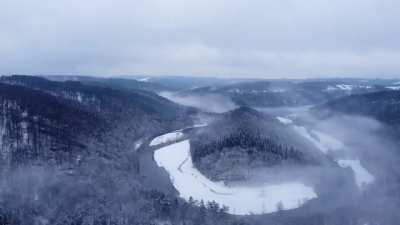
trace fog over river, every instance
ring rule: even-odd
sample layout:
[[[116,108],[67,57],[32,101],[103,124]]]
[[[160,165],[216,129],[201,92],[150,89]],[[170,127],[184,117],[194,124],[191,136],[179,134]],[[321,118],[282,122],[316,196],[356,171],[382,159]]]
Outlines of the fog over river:
[[[215,182],[207,178],[194,167],[191,157],[189,139],[183,140],[184,135],[179,130],[156,137],[151,143],[150,146],[173,143],[158,149],[154,153],[154,158],[158,166],[163,168],[168,174],[172,184],[182,198],[188,201],[191,197],[194,200],[207,202],[214,201],[221,205],[229,206],[229,213],[238,215],[259,214],[275,212],[280,209],[293,209],[301,206],[310,199],[319,198],[313,187],[305,185],[299,181],[275,183],[265,183],[261,185],[253,185],[239,184],[228,186],[221,182]],[[346,148],[344,144],[330,135],[317,130],[309,130],[306,128],[295,124],[291,119],[282,117],[275,118],[287,126],[291,126],[295,131],[315,145],[319,150],[325,154],[331,151],[335,151]],[[361,190],[363,186],[374,181],[374,177],[361,165],[358,159],[351,159],[337,158],[338,166],[351,169],[356,183]]]

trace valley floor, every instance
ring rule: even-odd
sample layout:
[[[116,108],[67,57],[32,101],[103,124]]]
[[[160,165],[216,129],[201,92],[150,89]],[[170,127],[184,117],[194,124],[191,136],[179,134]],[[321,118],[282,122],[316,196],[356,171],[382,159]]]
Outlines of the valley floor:
[[[164,168],[168,177],[170,182],[177,191],[181,197],[188,201],[191,197],[194,200],[208,202],[214,201],[220,205],[229,206],[229,213],[238,215],[261,214],[275,212],[281,209],[293,209],[301,206],[310,199],[317,198],[317,194],[313,188],[305,185],[298,181],[282,183],[266,183],[258,186],[240,185],[228,186],[222,182],[214,182],[206,177],[194,167],[191,157],[189,140],[182,140],[183,135],[180,130],[154,138],[150,145],[173,143],[154,151],[154,159],[158,167]],[[319,150],[325,154],[331,151],[339,150],[345,148],[344,144],[329,135],[319,131],[310,130],[301,126],[295,125],[293,121],[288,118],[278,117],[277,119],[288,126],[292,126],[294,130],[313,143]],[[344,168],[350,168],[354,174],[355,183],[362,189],[366,185],[373,182],[374,178],[360,163],[358,159],[348,159],[338,158],[338,165]]]
[[[219,182],[213,182],[200,173],[193,165],[190,153],[190,147],[189,140],[185,140],[162,148],[155,151],[154,157],[158,165],[167,171],[174,186],[181,197],[187,200],[191,197],[195,200],[207,202],[214,201],[221,205],[228,206],[231,214],[243,215],[250,214],[258,214],[274,212],[281,208],[286,209],[291,209],[299,207],[308,200],[317,197],[313,189],[299,182],[275,184],[266,184],[262,186],[233,186],[231,187]]]

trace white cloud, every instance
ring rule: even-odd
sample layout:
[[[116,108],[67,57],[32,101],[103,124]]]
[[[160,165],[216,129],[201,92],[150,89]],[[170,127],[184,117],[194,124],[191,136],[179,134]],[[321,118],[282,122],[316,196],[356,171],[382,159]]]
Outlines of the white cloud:
[[[108,1],[104,0],[83,1],[73,0],[3,0],[0,5],[0,73],[41,73],[110,75],[133,74],[215,75],[226,76],[282,77],[335,76],[363,76],[368,77],[399,76],[400,44],[398,40],[400,33],[400,2],[395,0],[361,0],[345,1],[312,0],[308,1],[294,0],[273,1],[269,0],[236,1],[220,0],[137,0],[133,1],[123,0]]]

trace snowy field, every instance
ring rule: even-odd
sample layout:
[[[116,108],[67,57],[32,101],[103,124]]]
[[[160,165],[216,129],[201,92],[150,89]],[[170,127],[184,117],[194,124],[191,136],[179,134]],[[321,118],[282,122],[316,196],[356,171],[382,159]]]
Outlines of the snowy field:
[[[184,135],[183,134],[181,131],[176,131],[174,132],[165,134],[157,137],[151,141],[150,146],[155,146],[168,143],[177,141],[183,138]]]
[[[296,132],[314,144],[319,150],[325,154],[326,154],[330,151],[332,151],[343,150],[345,146],[342,142],[329,135],[319,131],[311,130],[307,130],[305,127],[294,125],[293,128]]]
[[[294,122],[290,119],[282,117],[277,117],[276,116],[277,120],[286,125],[291,124]]]
[[[313,130],[309,130],[304,127],[296,125],[294,123],[291,119],[283,117],[276,117],[276,119],[285,125],[291,125],[294,131],[295,131],[300,135],[306,139],[311,142],[321,151],[326,154],[330,151],[344,150],[342,149],[346,148],[342,142],[327,134],[319,131]]]
[[[313,130],[309,130],[302,126],[294,125],[293,121],[289,119],[281,117],[276,117],[280,122],[286,125],[291,125],[296,132],[308,140],[312,143],[322,152],[327,155],[329,151],[343,150],[347,148],[342,142],[336,139],[332,136],[328,134],[319,131]],[[364,168],[361,164],[359,160],[337,159],[337,163],[344,168],[350,168],[353,170],[355,182],[361,190],[366,185],[373,182],[375,178],[372,174],[368,172],[368,170]]]
[[[345,160],[341,159],[343,160],[338,160],[338,163],[341,167],[346,168],[350,168],[353,170],[355,178],[356,184],[357,184],[359,188],[363,188],[366,185],[374,181],[374,177],[362,166],[359,160]]]
[[[318,197],[313,189],[298,182],[277,184],[266,184],[262,186],[239,186],[229,187],[219,182],[213,182],[200,173],[193,165],[190,153],[190,145],[188,140],[187,140],[167,146],[155,151],[154,158],[158,165],[167,171],[174,186],[177,190],[182,198],[187,200],[191,197],[196,200],[210,201],[214,201],[221,205],[229,206],[229,213],[239,215],[268,213],[277,211],[277,206],[281,204],[284,209],[292,209],[300,206],[309,199]]]
[[[387,88],[393,90],[400,90],[400,85],[398,86],[389,86],[385,88]]]

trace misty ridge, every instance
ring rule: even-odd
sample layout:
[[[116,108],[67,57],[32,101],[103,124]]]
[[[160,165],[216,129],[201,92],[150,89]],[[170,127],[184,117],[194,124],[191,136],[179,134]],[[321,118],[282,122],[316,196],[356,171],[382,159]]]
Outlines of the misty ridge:
[[[326,80],[268,80],[262,81],[229,79],[214,81],[210,78],[190,82],[182,77],[183,86],[175,86],[181,77],[145,77],[116,78],[12,75],[0,77],[0,144],[1,148],[0,219],[2,224],[280,224],[333,224],[394,224],[398,222],[400,171],[399,166],[400,108],[400,92],[392,89],[400,82],[396,80],[353,80],[344,79]]]
[[[198,108],[206,112],[216,113],[220,113],[229,111],[234,109],[238,107],[237,105],[228,98],[221,95],[215,94],[209,94],[201,96],[183,96],[169,92],[160,92],[159,95],[179,104],[193,107]]]
[[[1,0],[0,8],[0,225],[400,225],[400,20],[400,0],[300,0],[278,1],[267,0],[241,1],[215,0],[112,0],[56,0]]]

